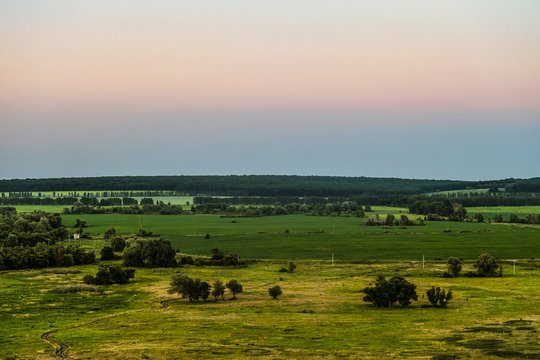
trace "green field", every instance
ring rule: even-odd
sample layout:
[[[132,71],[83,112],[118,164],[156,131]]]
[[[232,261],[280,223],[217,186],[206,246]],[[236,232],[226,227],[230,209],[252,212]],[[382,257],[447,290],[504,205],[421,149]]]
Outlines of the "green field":
[[[482,213],[485,218],[493,218],[493,216],[497,214],[501,214],[505,220],[508,220],[510,214],[516,214],[519,218],[523,218],[527,215],[532,214],[540,214],[540,206],[501,206],[499,207],[471,207],[467,208],[468,215],[472,216],[477,213]]]
[[[226,218],[210,215],[182,215],[174,216],[152,215],[63,215],[65,226],[72,226],[77,218],[87,221],[90,227],[84,230],[90,234],[102,234],[112,224],[118,233],[136,233],[140,226],[170,240],[174,247],[185,253],[208,255],[211,248],[218,247],[228,253],[238,253],[245,258],[284,259],[330,259],[333,253],[336,259],[352,261],[391,260],[420,260],[423,254],[427,259],[445,259],[452,255],[472,260],[485,251],[501,258],[506,259],[540,257],[540,228],[530,226],[445,222],[428,222],[426,226],[410,226],[404,229],[397,227],[387,228],[364,226],[360,218],[320,217],[297,215],[251,218]],[[210,235],[210,239],[205,239],[206,234]]]
[[[0,272],[2,304],[0,308],[0,358],[54,359],[53,347],[39,338],[43,333],[52,330],[51,340],[69,346],[68,355],[78,359],[124,359],[257,358],[266,359],[409,358],[413,359],[450,358],[494,359],[509,358],[537,358],[540,354],[537,333],[540,329],[540,291],[538,285],[539,265],[518,264],[517,274],[493,279],[466,278],[444,279],[439,276],[444,270],[444,262],[428,262],[424,271],[421,266],[411,267],[405,262],[378,264],[339,264],[332,266],[327,262],[299,261],[297,271],[292,274],[277,273],[286,261],[264,261],[239,269],[224,268],[138,269],[134,281],[127,285],[101,286],[98,292],[59,295],[49,292],[58,285],[79,284],[84,275],[95,271],[95,266],[76,267],[83,272],[76,274],[52,274],[44,270]],[[177,300],[162,308],[159,301],[180,298],[167,292],[170,276],[177,271],[206,280],[237,278],[245,287],[238,300],[191,304],[186,300]],[[391,275],[402,274],[418,286],[419,300],[407,308],[378,309],[364,302],[359,290],[371,283],[377,274]],[[447,309],[425,308],[427,302],[422,296],[431,285],[452,289],[456,296]],[[266,289],[276,284],[282,286],[283,294],[278,300],[271,300]],[[469,262],[463,270],[473,270]]]

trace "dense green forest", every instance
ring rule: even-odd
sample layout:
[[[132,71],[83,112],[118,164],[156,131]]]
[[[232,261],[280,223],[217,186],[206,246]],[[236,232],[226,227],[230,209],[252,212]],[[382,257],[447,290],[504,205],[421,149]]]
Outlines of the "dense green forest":
[[[524,179],[512,179],[481,181],[438,180],[428,180],[389,178],[313,176],[263,175],[247,175],[241,176],[232,175],[228,176],[119,176],[35,179],[20,179],[0,180],[0,192],[49,191],[152,190],[168,190],[190,195],[255,196],[348,196],[360,194],[416,194],[441,191],[495,188],[504,188],[508,192],[540,192],[540,178]]]

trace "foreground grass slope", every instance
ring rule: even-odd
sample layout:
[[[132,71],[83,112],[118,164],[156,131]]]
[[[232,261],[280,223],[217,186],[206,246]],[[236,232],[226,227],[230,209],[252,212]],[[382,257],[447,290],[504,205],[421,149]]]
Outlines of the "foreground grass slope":
[[[424,270],[421,266],[411,267],[405,262],[377,264],[358,264],[340,263],[335,266],[319,261],[298,261],[296,273],[290,274],[277,273],[286,261],[264,261],[239,269],[224,268],[138,269],[133,283],[120,286],[102,286],[98,292],[70,294],[54,294],[49,291],[59,285],[80,284],[84,275],[95,271],[95,266],[76,267],[81,273],[54,274],[47,270],[0,272],[2,305],[0,309],[0,357],[53,359],[53,347],[40,339],[42,332],[58,329],[50,337],[69,346],[68,354],[79,359],[109,358],[114,359],[227,358],[418,358],[425,359],[445,355],[483,359],[518,358],[540,356],[537,333],[540,329],[540,292],[538,285],[539,267],[533,263],[518,264],[516,276],[506,267],[506,277],[488,279],[459,277],[452,280],[439,277],[445,268],[443,262],[429,262]],[[237,300],[193,304],[167,293],[170,276],[178,271],[208,281],[238,279],[245,287]],[[408,308],[377,309],[363,302],[359,290],[372,283],[377,274],[405,276],[418,287],[419,301]],[[454,290],[455,298],[446,309],[426,308],[427,300],[421,297],[432,285]],[[267,290],[274,285],[280,285],[284,292],[279,300],[270,299]],[[167,299],[176,299],[163,308],[160,302]],[[471,264],[467,263],[464,270],[472,270]]]

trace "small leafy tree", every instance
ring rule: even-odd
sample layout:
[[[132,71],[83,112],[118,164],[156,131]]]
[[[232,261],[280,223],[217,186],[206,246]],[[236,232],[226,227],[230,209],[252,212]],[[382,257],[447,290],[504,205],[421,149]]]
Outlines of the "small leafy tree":
[[[415,290],[417,286],[407,281],[402,277],[396,275],[388,280],[383,276],[379,275],[376,281],[375,286],[371,287],[365,287],[362,291],[365,295],[363,300],[367,302],[372,302],[377,307],[390,307],[393,303],[398,302],[403,306],[406,306],[410,304],[412,300],[417,300],[418,298]]]
[[[450,257],[447,262],[448,270],[447,274],[448,274],[453,277],[457,277],[462,268],[462,261],[458,258],[454,257]]]
[[[214,296],[215,300],[217,301],[219,297],[221,297],[223,301],[224,297],[224,295],[225,287],[221,280],[216,280],[213,285],[212,296]]]
[[[473,266],[477,268],[477,272],[478,276],[483,277],[489,277],[502,276],[502,266],[499,260],[487,253],[484,253],[479,256]]]
[[[448,302],[451,300],[453,295],[451,290],[450,290],[446,293],[445,294],[445,290],[441,290],[440,287],[434,288],[436,287],[432,287],[431,289],[426,292],[426,294],[432,306],[436,307],[438,303],[440,307],[444,308],[446,307]]]
[[[282,295],[282,291],[280,287],[276,285],[276,286],[269,288],[268,293],[269,291],[269,295],[274,299],[277,299],[278,296]]]
[[[242,293],[243,291],[243,287],[238,281],[233,279],[234,280],[230,280],[226,285],[227,288],[232,292],[233,296],[233,298],[231,299],[235,300],[237,299],[236,296],[237,293]]]

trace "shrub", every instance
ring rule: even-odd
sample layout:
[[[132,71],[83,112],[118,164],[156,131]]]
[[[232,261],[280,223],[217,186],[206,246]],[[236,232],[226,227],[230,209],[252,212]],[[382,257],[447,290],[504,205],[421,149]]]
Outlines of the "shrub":
[[[458,258],[454,257],[450,257],[447,262],[448,270],[448,274],[453,277],[457,277],[462,268],[462,261]]]
[[[269,291],[269,294],[272,298],[277,299],[278,296],[282,295],[282,291],[280,287],[276,285],[276,286],[269,288],[268,293]]]
[[[403,277],[395,276],[389,279],[391,280],[386,280],[384,276],[378,276],[374,287],[367,287],[362,290],[362,292],[367,295],[362,299],[367,302],[372,302],[377,307],[389,307],[397,301],[403,306],[406,306],[410,304],[411,300],[417,300],[416,287],[415,285],[407,281]]]
[[[431,289],[426,292],[426,294],[432,306],[436,307],[438,303],[440,307],[446,307],[447,303],[452,299],[452,291],[450,290],[446,293],[445,294],[445,290],[441,290],[440,287],[434,288],[436,287],[432,287]]]
[[[69,293],[86,292],[95,292],[96,288],[94,286],[84,285],[63,285],[55,288],[56,289],[51,290],[51,292],[59,294]]]
[[[290,271],[286,268],[282,268],[277,272],[288,272]]]
[[[499,260],[489,254],[485,253],[480,255],[473,266],[477,269],[477,275],[480,277],[489,277],[502,276],[502,266]]]
[[[232,292],[233,296],[233,298],[231,299],[235,300],[236,298],[236,294],[238,293],[242,293],[243,291],[243,286],[236,280],[230,280],[226,285],[227,288]]]
[[[126,246],[126,242],[124,238],[119,236],[114,236],[110,241],[110,245],[115,252],[119,252],[123,251]]]
[[[114,252],[111,246],[104,246],[101,250],[101,260],[111,260],[115,258]]]

